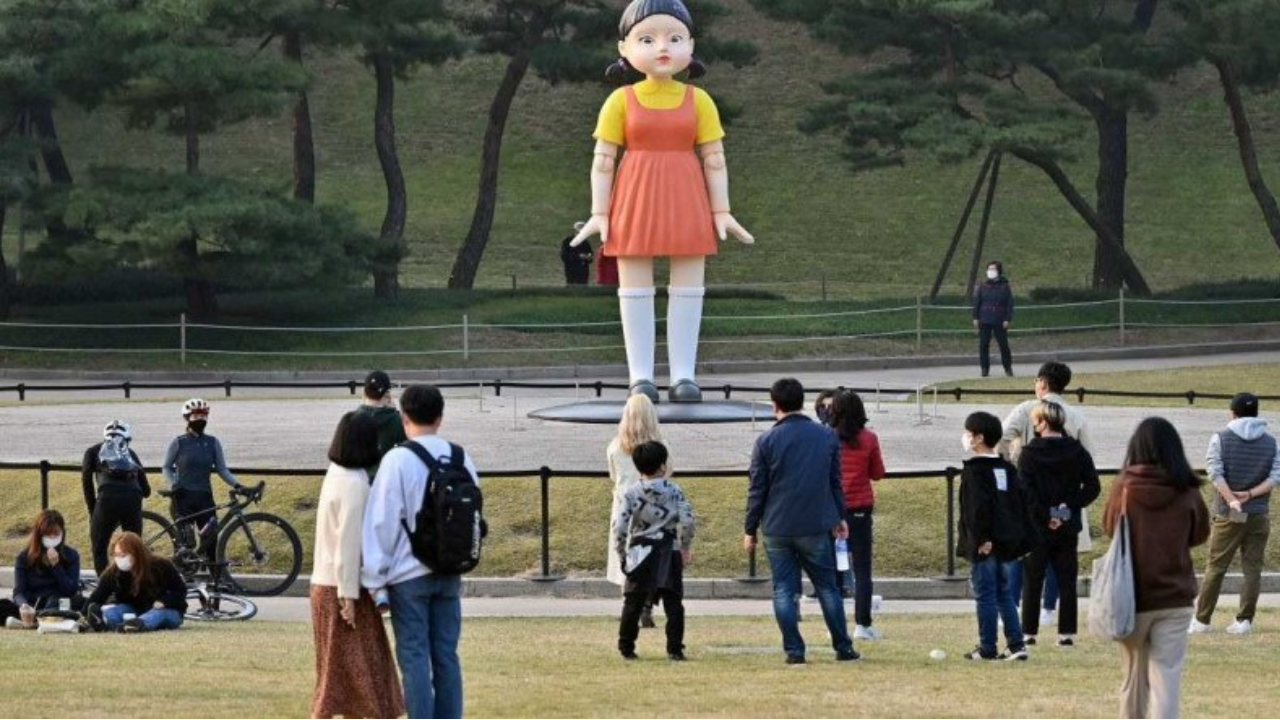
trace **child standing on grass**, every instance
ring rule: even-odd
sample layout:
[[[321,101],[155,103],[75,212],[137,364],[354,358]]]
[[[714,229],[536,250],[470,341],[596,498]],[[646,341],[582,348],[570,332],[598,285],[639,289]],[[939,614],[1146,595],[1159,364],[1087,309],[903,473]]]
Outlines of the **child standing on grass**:
[[[966,419],[961,439],[963,447],[972,457],[964,461],[959,493],[960,515],[956,554],[971,563],[971,582],[976,605],[979,635],[978,646],[964,656],[970,660],[1027,660],[1028,654],[1017,611],[1011,579],[1021,557],[1034,547],[1035,542],[1027,533],[1027,505],[1024,486],[1013,466],[994,451],[1003,434],[1000,421],[989,413],[975,412]],[[997,620],[1003,620],[1007,653],[998,653]]]
[[[649,597],[662,600],[666,621],[667,657],[673,661],[685,661],[684,648],[683,567],[691,558],[691,545],[695,532],[695,518],[691,507],[680,487],[668,479],[668,451],[661,442],[651,441],[636,446],[632,452],[632,460],[641,477],[641,482],[628,489],[612,523],[614,551],[620,560],[625,574],[624,602],[619,631],[618,649],[624,659],[636,660],[635,646],[639,631],[640,615]]]

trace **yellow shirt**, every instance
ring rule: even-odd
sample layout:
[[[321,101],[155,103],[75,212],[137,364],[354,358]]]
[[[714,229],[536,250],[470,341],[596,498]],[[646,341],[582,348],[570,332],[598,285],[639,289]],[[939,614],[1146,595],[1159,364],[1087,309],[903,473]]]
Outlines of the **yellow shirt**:
[[[612,93],[603,105],[593,138],[625,147],[625,131],[626,107],[625,88],[619,88]],[[646,79],[632,86],[639,103],[647,109],[669,110],[679,107],[685,96],[686,84],[676,81],[654,81]],[[701,145],[721,140],[725,135],[715,103],[705,91],[695,86],[693,90],[695,111],[697,119],[696,144]]]

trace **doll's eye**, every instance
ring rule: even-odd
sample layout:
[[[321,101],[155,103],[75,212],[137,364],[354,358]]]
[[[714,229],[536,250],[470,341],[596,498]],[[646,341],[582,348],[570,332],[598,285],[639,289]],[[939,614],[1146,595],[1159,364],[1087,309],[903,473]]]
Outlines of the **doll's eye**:
[[[639,40],[640,43],[646,45],[653,44],[654,40],[653,36],[642,36]]]
[[[670,43],[676,44],[680,43],[684,41],[684,37],[679,35],[673,35],[670,39]]]

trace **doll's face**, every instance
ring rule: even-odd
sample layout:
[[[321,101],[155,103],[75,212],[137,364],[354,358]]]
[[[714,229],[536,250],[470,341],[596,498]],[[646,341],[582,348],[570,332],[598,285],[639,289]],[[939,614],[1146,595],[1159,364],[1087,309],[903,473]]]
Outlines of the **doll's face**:
[[[680,21],[672,16],[659,14],[648,17],[633,27],[625,39],[619,42],[619,52],[634,69],[652,79],[669,79],[689,66],[693,56],[694,42],[687,27]]]

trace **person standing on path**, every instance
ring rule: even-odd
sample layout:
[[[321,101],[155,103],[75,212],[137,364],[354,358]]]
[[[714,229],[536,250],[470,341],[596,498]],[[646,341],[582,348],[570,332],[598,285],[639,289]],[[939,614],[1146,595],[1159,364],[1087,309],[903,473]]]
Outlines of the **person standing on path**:
[[[1008,330],[1013,316],[1014,302],[1011,288],[1000,261],[990,261],[986,271],[986,280],[975,288],[972,309],[973,325],[979,332],[979,360],[982,377],[988,377],[990,368],[990,342],[993,334],[999,347],[1002,365],[1007,376],[1013,377],[1012,359],[1008,341]]]
[[[195,515],[183,524],[192,539],[198,539],[200,553],[210,560],[215,557],[218,522],[215,512],[216,505],[210,480],[211,473],[216,472],[221,479],[235,490],[241,490],[242,486],[228,468],[222,446],[217,438],[205,432],[210,411],[209,403],[199,398],[192,398],[183,404],[182,415],[187,424],[187,430],[170,443],[162,466],[162,470],[171,499],[171,514],[175,522],[182,517]]]
[[[1243,581],[1239,607],[1235,620],[1226,630],[1228,634],[1241,635],[1252,632],[1270,528],[1269,505],[1272,490],[1280,483],[1280,458],[1275,437],[1266,432],[1266,421],[1257,417],[1259,404],[1257,397],[1249,393],[1239,393],[1230,402],[1231,419],[1226,428],[1211,438],[1206,456],[1206,470],[1212,481],[1215,490],[1207,566],[1197,602],[1196,615],[1189,625],[1189,633],[1209,632],[1224,577],[1237,551],[1241,554]]]
[[[376,461],[367,470],[370,478],[375,477],[382,457],[395,446],[406,440],[400,413],[391,394],[392,383],[387,373],[380,370],[374,370],[367,375],[364,383],[363,400],[355,412],[369,416],[378,424]]]
[[[756,440],[749,469],[750,478],[744,527],[744,548],[750,552],[757,546],[757,533],[763,529],[764,546],[772,569],[774,614],[782,635],[787,664],[805,664],[805,644],[798,627],[798,604],[795,592],[802,569],[815,587],[837,661],[859,660],[848,632],[842,600],[836,584],[836,569],[831,537],[848,538],[848,526],[843,518],[845,503],[841,485],[839,442],[834,432],[810,419],[803,411],[804,388],[795,378],[784,378],[773,383],[770,393],[777,423]]]

